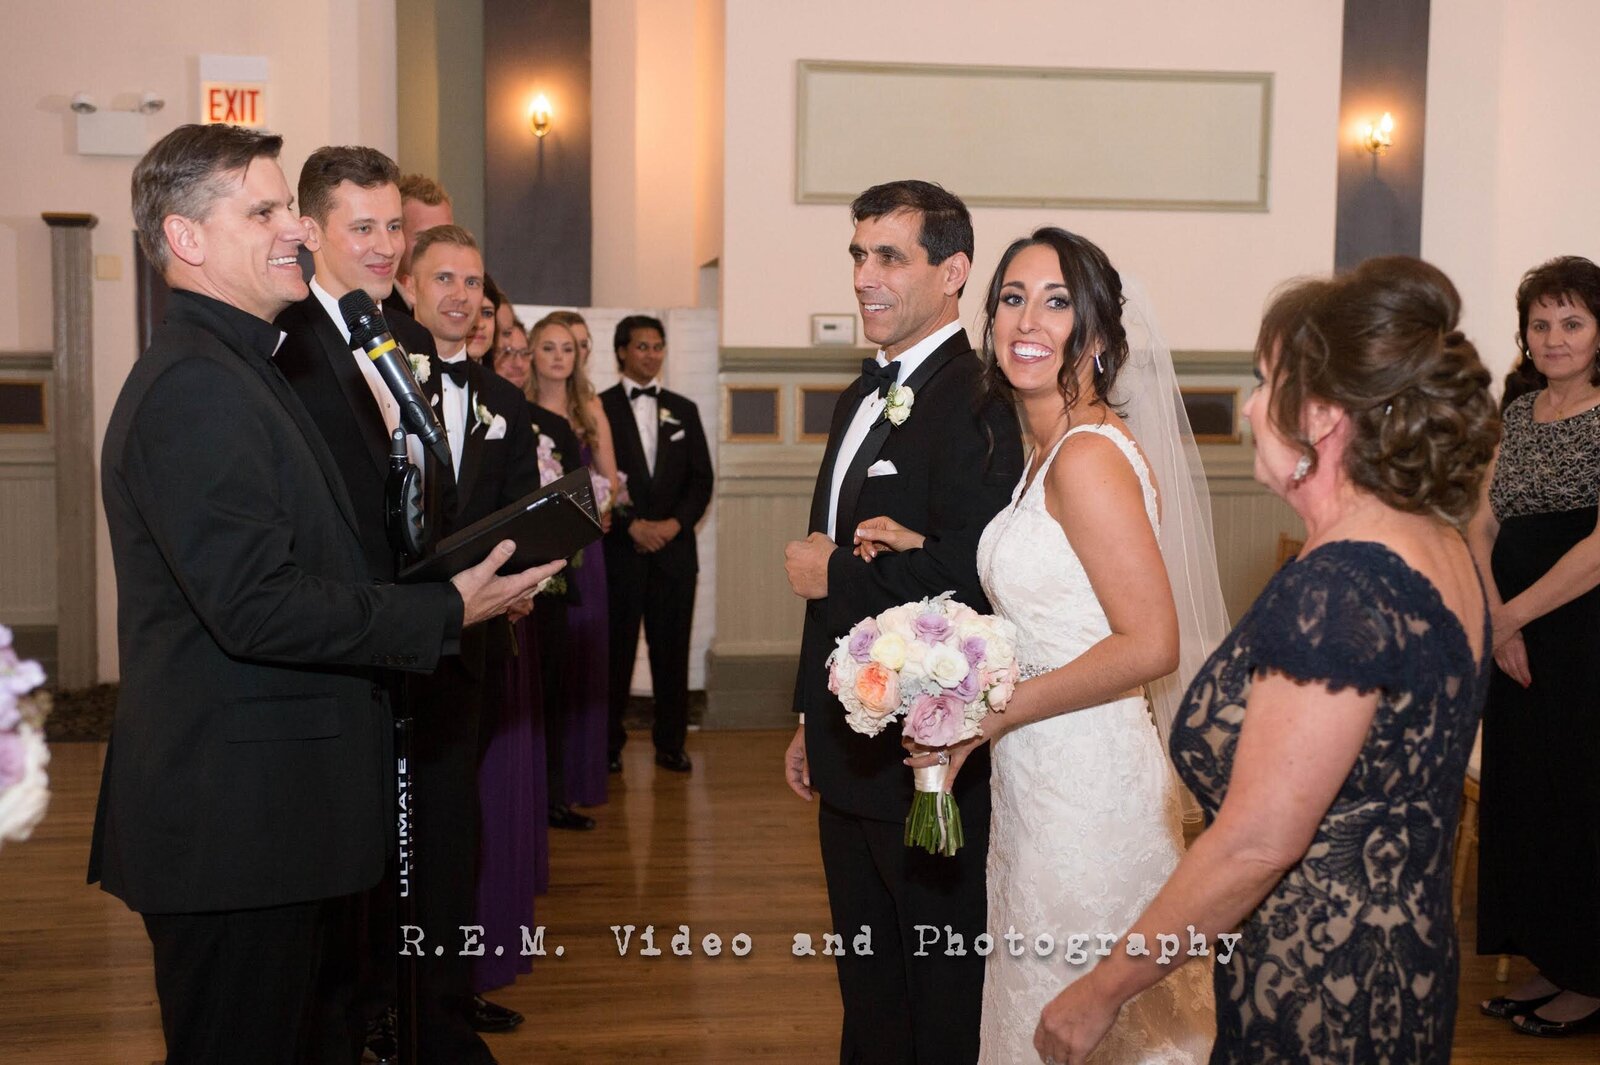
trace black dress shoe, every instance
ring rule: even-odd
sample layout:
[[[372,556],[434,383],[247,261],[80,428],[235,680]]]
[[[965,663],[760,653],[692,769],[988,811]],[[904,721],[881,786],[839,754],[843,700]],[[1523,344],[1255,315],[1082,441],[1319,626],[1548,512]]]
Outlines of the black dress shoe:
[[[607,769],[610,774],[620,774],[623,768],[620,755],[613,755],[608,757]]]
[[[657,751],[655,758],[655,765],[673,772],[684,773],[690,772],[692,768],[691,759],[681,750],[675,751]]]
[[[550,806],[548,813],[548,823],[551,828],[586,831],[596,828],[596,821],[592,818],[575,811],[570,805]]]
[[[1504,996],[1495,997],[1481,1002],[1479,1008],[1484,1015],[1508,1020],[1518,1014],[1530,1012],[1554,999],[1561,992],[1557,992],[1525,999],[1516,999]]]
[[[1595,1029],[1600,1027],[1600,1007],[1585,1016],[1572,1021],[1563,1022],[1544,1019],[1532,1012],[1517,1014],[1511,1018],[1512,1025],[1519,1033],[1548,1038],[1556,1038],[1568,1036]]]
[[[489,1002],[481,996],[474,995],[468,1002],[468,1018],[474,1030],[480,1033],[493,1033],[513,1030],[524,1021],[524,1017],[520,1012]]]

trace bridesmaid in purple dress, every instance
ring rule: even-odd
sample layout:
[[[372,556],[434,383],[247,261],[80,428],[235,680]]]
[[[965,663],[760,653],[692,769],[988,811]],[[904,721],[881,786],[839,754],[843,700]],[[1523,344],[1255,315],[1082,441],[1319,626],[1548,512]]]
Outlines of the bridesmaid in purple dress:
[[[566,786],[568,801],[577,806],[593,806],[607,802],[607,762],[608,648],[607,591],[603,551],[599,541],[584,550],[581,562],[569,575],[577,584],[579,603],[569,611],[568,697],[570,710],[567,730]],[[577,312],[557,311],[547,317],[571,329],[580,351],[576,371],[567,379],[566,406],[568,421],[582,442],[582,461],[599,477],[609,482],[614,500],[620,485],[609,426],[586,370],[592,342],[587,324]]]
[[[534,620],[527,616],[514,624],[516,654],[505,663],[504,694],[497,718],[489,724],[478,774],[482,820],[478,890],[478,922],[484,926],[486,951],[473,962],[472,987],[475,995],[508,985],[521,973],[531,972],[531,959],[521,953],[521,927],[534,927],[534,896],[546,892],[549,880],[546,777],[539,655]],[[524,379],[528,373],[525,335],[513,322],[494,347],[493,370],[516,385],[519,369]],[[505,948],[501,956],[494,955],[497,945]]]

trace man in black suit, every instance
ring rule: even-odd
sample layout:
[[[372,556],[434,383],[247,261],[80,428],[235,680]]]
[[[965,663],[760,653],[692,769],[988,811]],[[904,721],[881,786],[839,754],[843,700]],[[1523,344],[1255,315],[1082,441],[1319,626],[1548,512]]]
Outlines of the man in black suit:
[[[304,163],[298,185],[299,201],[313,251],[314,274],[309,283],[311,296],[280,314],[277,325],[287,334],[275,361],[311,414],[336,461],[354,503],[371,579],[388,582],[396,578],[396,559],[385,529],[384,502],[390,435],[400,421],[399,408],[368,356],[352,347],[337,301],[353,289],[362,289],[377,302],[425,388],[438,356],[432,335],[407,314],[395,313],[394,278],[405,247],[398,166],[383,153],[364,146],[318,148]],[[371,971],[363,975],[362,1009],[370,1022],[394,998],[394,883],[381,885],[367,902]],[[424,470],[429,513],[437,525],[453,513],[456,496],[452,472],[435,466],[414,436],[407,441],[413,462]],[[484,1030],[514,1028],[521,1015],[490,1003],[474,1001],[468,1019],[481,1012],[491,1017]],[[417,762],[426,792],[430,770],[437,764],[431,752],[418,752]],[[431,864],[437,844],[430,840],[419,856],[422,864]],[[385,1037],[380,1028],[370,1045],[381,1050]],[[451,1017],[449,1027],[460,1028],[460,1021]],[[478,637],[468,637],[469,652]]]
[[[640,315],[625,317],[615,329],[614,348],[623,380],[600,395],[611,430],[619,469],[627,475],[632,507],[614,514],[604,545],[607,570],[610,644],[609,757],[611,771],[618,772],[626,735],[623,724],[642,621],[648,646],[655,707],[653,734],[656,764],[674,772],[688,772],[693,767],[684,749],[688,714],[688,662],[698,563],[695,527],[711,501],[714,477],[707,443],[695,403],[662,387],[658,378],[666,355],[665,326],[655,318]]]
[[[468,357],[465,346],[476,325],[485,290],[483,260],[472,235],[460,227],[442,224],[419,233],[413,249],[410,274],[400,280],[419,324],[431,334],[438,356],[423,387],[446,430],[454,464],[455,508],[442,514],[438,534],[444,537],[539,489],[536,442],[522,392]],[[457,935],[459,926],[475,924],[480,812],[477,777],[487,674],[502,662],[510,632],[499,622],[481,629],[480,640],[464,640],[460,657],[446,659],[434,674],[417,682],[418,825],[421,854],[418,900],[422,926],[430,936]],[[425,959],[422,1016],[428,1023],[421,1035],[423,1060],[468,1064],[488,1060],[488,1050],[474,1032],[456,1022],[464,1015],[478,1031],[500,1030],[520,1024],[521,1016],[470,994],[470,959],[448,949],[443,957]],[[520,944],[488,944],[513,950]]]
[[[180,127],[157,143],[135,168],[134,212],[142,247],[172,289],[164,324],[126,381],[108,423],[102,458],[102,489],[118,582],[121,691],[103,776],[88,876],[143,915],[152,946],[169,1063],[350,1061],[349,1042],[321,1025],[330,1017],[316,984],[326,954],[350,945],[327,941],[336,911],[377,882],[384,866],[393,806],[389,715],[379,669],[429,670],[475,624],[526,598],[550,566],[505,579],[492,577],[511,545],[448,584],[379,587],[369,580],[356,517],[335,462],[301,403],[271,362],[282,337],[271,320],[308,293],[296,260],[305,232],[276,159],[282,138],[221,125]]]
[[[840,702],[827,688],[826,657],[853,625],[890,607],[948,591],[981,613],[990,611],[976,572],[976,548],[984,526],[1006,503],[1023,467],[1018,420],[998,399],[980,403],[981,364],[959,323],[958,298],[969,276],[973,244],[970,216],[960,199],[927,181],[899,181],[868,189],[852,204],[854,284],[867,338],[881,346],[876,358],[864,360],[863,375],[839,400],[812,501],[809,537],[786,547],[786,567],[791,586],[807,603],[794,703],[802,722],[786,754],[787,783],[807,801],[820,791],[819,832],[834,929],[847,937],[870,927],[872,955],[845,953],[836,959],[844,1010],[840,1062],[968,1064],[977,1058],[983,957],[945,957],[941,948],[918,958],[916,925],[950,926],[970,943],[986,922],[985,868],[990,810],[987,748],[980,748],[966,761],[954,784],[967,842],[954,858],[934,856],[902,843],[913,786],[897,728],[870,739],[848,729]],[[863,561],[850,550],[856,523],[882,514],[926,535],[925,548]],[[913,405],[899,425],[888,417],[886,400],[891,388],[909,389]]]

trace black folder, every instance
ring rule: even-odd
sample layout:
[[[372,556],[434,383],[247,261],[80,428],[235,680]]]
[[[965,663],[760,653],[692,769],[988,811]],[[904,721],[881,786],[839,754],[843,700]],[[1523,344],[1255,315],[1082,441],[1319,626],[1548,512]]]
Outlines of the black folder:
[[[509,538],[518,545],[511,559],[498,572],[504,576],[537,565],[572,556],[602,536],[589,473],[584,467],[557,480],[469,526],[439,541],[431,555],[405,568],[399,575],[403,583],[443,581],[483,561],[498,543]]]

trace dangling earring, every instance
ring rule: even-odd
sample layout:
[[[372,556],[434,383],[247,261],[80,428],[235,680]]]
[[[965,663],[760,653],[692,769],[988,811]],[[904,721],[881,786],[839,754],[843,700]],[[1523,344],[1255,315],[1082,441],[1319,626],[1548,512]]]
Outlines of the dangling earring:
[[[1296,464],[1290,478],[1291,483],[1299,484],[1307,477],[1311,470],[1312,463],[1311,458],[1307,455],[1302,454]]]
[[[1101,358],[1101,353],[1097,353],[1094,357],[1095,364],[1097,373],[1104,374],[1104,370]]]

